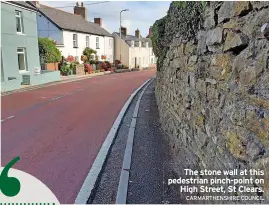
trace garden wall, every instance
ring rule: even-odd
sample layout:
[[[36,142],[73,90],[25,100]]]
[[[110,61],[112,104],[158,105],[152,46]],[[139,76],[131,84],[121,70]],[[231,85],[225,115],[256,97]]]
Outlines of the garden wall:
[[[172,2],[169,9],[167,16],[155,22],[153,29],[153,49],[158,58],[157,69],[156,95],[162,126],[169,140],[175,163],[180,164],[181,170],[175,170],[179,176],[183,175],[182,168],[205,169],[230,169],[237,168],[241,169],[248,168],[265,169],[267,178],[269,170],[269,41],[261,34],[261,26],[269,22],[269,2],[240,2],[209,2],[205,7],[199,2],[187,2],[186,6],[178,2]],[[269,192],[269,178],[266,179],[264,187],[265,191],[262,195],[268,200]]]

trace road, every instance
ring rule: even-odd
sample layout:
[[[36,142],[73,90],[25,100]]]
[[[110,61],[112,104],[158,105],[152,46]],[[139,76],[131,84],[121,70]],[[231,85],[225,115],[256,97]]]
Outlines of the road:
[[[94,160],[113,123],[125,102],[133,91],[149,78],[155,76],[155,70],[148,70],[148,71],[124,73],[102,76],[74,82],[55,85],[35,90],[17,93],[2,97],[1,117],[2,121],[2,145],[1,162],[2,166],[15,157],[20,155],[21,159],[13,168],[22,170],[36,177],[48,186],[56,196],[61,203],[73,203]]]

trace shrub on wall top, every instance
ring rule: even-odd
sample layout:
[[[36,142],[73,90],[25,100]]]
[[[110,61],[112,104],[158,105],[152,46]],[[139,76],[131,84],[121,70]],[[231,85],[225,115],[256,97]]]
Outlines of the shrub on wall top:
[[[53,40],[52,40],[48,38],[38,38],[39,51],[40,55],[44,55],[45,57],[45,63],[51,63],[60,62],[61,60],[61,53],[57,47],[56,46]]]

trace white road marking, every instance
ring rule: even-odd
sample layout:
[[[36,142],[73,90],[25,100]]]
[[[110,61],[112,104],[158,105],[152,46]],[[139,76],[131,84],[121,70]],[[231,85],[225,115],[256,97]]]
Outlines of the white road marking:
[[[108,155],[115,137],[116,137],[119,127],[126,112],[133,99],[138,92],[151,80],[149,79],[145,82],[138,88],[134,91],[125,103],[113,124],[96,158],[86,178],[85,179],[83,184],[75,200],[75,204],[87,204],[88,199],[90,198],[93,193],[93,191],[97,184],[98,178],[105,164],[105,161]]]
[[[131,162],[134,138],[136,126],[136,122],[137,120],[140,103],[143,95],[148,86],[152,83],[152,79],[143,89],[138,98],[133,114],[131,123],[128,134],[124,156],[120,178],[117,193],[116,200],[116,204],[126,204],[128,191],[129,177],[131,166]]]

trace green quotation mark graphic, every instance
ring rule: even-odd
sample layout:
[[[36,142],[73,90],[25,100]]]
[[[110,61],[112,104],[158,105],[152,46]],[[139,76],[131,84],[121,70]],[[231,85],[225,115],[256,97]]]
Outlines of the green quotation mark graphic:
[[[2,171],[1,175],[0,176],[0,189],[5,196],[12,197],[16,196],[19,192],[21,187],[20,182],[17,178],[13,177],[8,177],[8,172],[11,167],[17,162],[20,160],[20,157],[16,157],[7,164]]]

